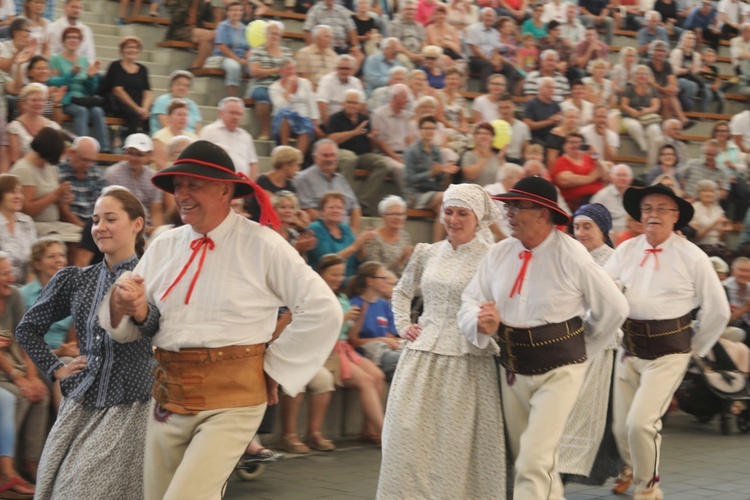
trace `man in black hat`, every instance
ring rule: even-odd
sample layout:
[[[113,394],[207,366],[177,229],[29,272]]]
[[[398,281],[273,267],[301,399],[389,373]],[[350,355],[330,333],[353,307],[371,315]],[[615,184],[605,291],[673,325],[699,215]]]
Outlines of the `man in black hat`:
[[[232,160],[223,149],[207,141],[198,141],[187,147],[173,165],[153,175],[152,182],[159,188],[174,195],[177,208],[185,225],[167,232],[154,240],[134,271],[135,275],[119,281],[100,310],[100,322],[117,342],[128,342],[145,335],[153,337],[158,364],[154,389],[154,412],[148,422],[145,461],[145,498],[149,500],[219,498],[223,486],[257,430],[268,403],[277,402],[277,380],[288,395],[298,394],[328,358],[342,323],[341,307],[329,288],[288,243],[265,224],[278,224],[278,219],[263,189],[235,172]],[[260,225],[237,214],[230,207],[231,200],[254,194],[261,209]],[[278,308],[286,305],[295,319],[266,351],[276,324]]]
[[[689,224],[693,214],[693,207],[663,184],[645,188],[628,188],[623,199],[625,210],[635,220],[643,223],[644,233],[620,245],[604,267],[611,277],[620,283],[630,307],[630,315],[622,328],[624,336],[616,362],[613,392],[613,430],[620,453],[627,464],[615,482],[614,492],[623,493],[635,482],[635,500],[652,500],[664,498],[659,483],[660,433],[661,421],[686,370],[693,350],[703,357],[719,338],[729,320],[730,310],[725,293],[707,255],[696,246],[673,231]],[[691,312],[700,307],[697,320],[693,328]]]
[[[465,336],[478,347],[487,347],[491,335],[498,334],[505,381],[501,382],[504,414],[511,451],[515,461],[514,499],[563,499],[563,485],[556,470],[558,445],[586,373],[587,358],[595,356],[604,349],[627,315],[627,304],[614,283],[581,244],[554,227],[568,224],[571,218],[557,205],[557,193],[553,183],[535,176],[522,179],[507,193],[494,198],[504,202],[512,236],[495,245],[483,260],[474,278],[464,292],[457,321]]]

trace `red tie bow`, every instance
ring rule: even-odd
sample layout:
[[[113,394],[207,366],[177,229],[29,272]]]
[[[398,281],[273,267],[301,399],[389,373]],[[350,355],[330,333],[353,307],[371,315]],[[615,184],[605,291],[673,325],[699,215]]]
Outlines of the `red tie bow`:
[[[162,296],[161,299],[163,302],[172,290],[181,280],[191,265],[198,253],[202,249],[201,257],[199,261],[198,268],[192,280],[187,294],[185,300],[185,304],[188,304],[193,290],[202,269],[205,259],[207,251],[215,249],[215,244],[211,238],[207,236],[202,237],[194,240],[190,243],[190,246],[193,251],[188,261],[182,269],[178,276]]]
[[[532,254],[529,250],[524,250],[519,253],[519,259],[522,259],[523,261],[521,268],[510,293],[510,298],[512,298],[516,293],[520,295],[525,277],[529,261],[531,258]]]
[[[644,265],[648,258],[653,254],[655,261],[654,269],[658,270],[658,253],[662,252],[663,248],[650,248],[644,250],[645,255],[640,264],[641,268]]]

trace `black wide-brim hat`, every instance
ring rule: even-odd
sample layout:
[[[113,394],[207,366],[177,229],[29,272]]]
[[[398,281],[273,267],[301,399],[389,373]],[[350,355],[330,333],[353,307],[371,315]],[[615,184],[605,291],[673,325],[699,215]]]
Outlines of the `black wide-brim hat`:
[[[493,199],[505,202],[514,201],[528,201],[543,206],[551,211],[555,225],[568,225],[570,222],[570,217],[565,211],[561,209],[557,202],[557,190],[553,184],[542,177],[536,176],[530,176],[520,180],[506,193],[498,195],[492,197]]]
[[[277,215],[265,191],[242,173],[238,173],[230,156],[224,149],[208,141],[198,140],[188,146],[171,166],[156,173],[152,176],[152,182],[157,188],[174,195],[174,176],[184,176],[216,182],[225,182],[234,184],[234,193],[233,198],[243,198],[253,194],[261,208],[261,216],[258,222],[263,225],[271,225],[277,228],[280,223]]]
[[[694,214],[694,209],[692,205],[682,198],[676,195],[672,189],[660,183],[651,186],[642,188],[636,187],[631,187],[626,190],[623,196],[623,205],[627,213],[636,221],[641,222],[641,202],[644,197],[653,194],[658,194],[665,195],[672,199],[676,202],[679,213],[679,217],[673,229],[678,230],[688,225]]]

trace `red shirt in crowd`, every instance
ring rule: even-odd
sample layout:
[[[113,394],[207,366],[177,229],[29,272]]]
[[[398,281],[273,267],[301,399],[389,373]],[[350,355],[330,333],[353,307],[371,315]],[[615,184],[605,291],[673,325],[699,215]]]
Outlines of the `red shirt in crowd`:
[[[552,171],[552,178],[553,182],[560,187],[561,194],[569,205],[571,210],[575,210],[581,203],[581,199],[594,194],[604,187],[602,182],[598,180],[591,183],[569,188],[564,188],[560,186],[557,179],[560,174],[564,172],[571,172],[578,175],[589,175],[596,167],[594,160],[588,155],[583,155],[581,163],[577,164],[565,155],[561,155],[555,162]]]

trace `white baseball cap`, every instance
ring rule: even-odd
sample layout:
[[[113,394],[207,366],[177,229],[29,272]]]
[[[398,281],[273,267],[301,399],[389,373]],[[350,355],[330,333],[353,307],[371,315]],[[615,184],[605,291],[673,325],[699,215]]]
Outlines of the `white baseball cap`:
[[[136,133],[128,136],[125,141],[123,148],[125,150],[132,148],[136,149],[142,152],[153,152],[153,143],[151,139],[148,135],[141,133]]]

